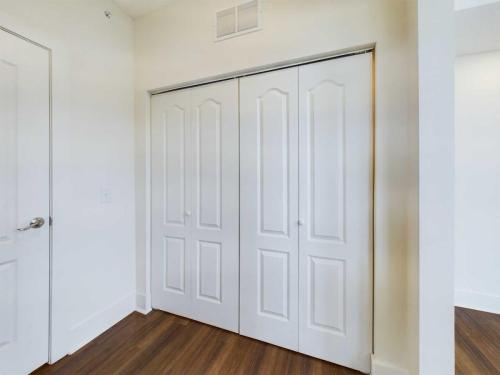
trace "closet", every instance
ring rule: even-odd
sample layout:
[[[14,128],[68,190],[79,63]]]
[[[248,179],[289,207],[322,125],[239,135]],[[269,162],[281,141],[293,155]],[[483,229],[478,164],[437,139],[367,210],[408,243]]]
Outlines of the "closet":
[[[218,83],[155,95],[152,104],[152,283],[154,307],[234,331],[247,336],[369,373],[372,345],[373,160],[372,79],[372,55],[365,53],[258,74]]]

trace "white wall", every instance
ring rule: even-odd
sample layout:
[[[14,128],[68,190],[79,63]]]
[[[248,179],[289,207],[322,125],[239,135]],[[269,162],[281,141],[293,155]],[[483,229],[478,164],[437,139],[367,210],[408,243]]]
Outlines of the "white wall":
[[[453,93],[454,79],[453,73],[454,53],[454,20],[452,0],[412,0],[409,9],[409,23],[410,37],[409,41],[410,71],[410,117],[411,121],[409,149],[410,163],[410,177],[408,222],[409,247],[407,273],[408,290],[407,349],[409,354],[408,365],[411,374],[454,374],[454,343],[453,268],[454,170],[454,121],[453,117],[454,97]]]
[[[376,114],[376,180],[375,284],[374,373],[403,373],[412,354],[404,355],[407,342],[407,261],[408,189],[410,181],[408,163],[409,107],[407,1],[390,0],[355,1],[351,0],[262,0],[264,30],[214,44],[214,12],[234,3],[230,0],[199,1],[185,0],[175,2],[163,9],[136,20],[136,129],[137,163],[136,167],[137,237],[137,285],[139,294],[138,303],[146,310],[150,307],[148,297],[148,238],[146,228],[149,219],[146,212],[149,197],[146,188],[149,177],[146,167],[149,105],[147,91],[174,84],[320,53],[342,50],[373,43],[377,43],[376,84],[377,109]]]
[[[52,360],[56,360],[90,340],[133,310],[135,306],[134,189],[133,58],[133,22],[108,0],[0,0],[0,24],[53,49],[53,174],[54,178],[53,305]],[[100,195],[102,188],[110,190],[112,201],[108,204],[101,204]],[[102,15],[105,9],[111,9],[114,15],[110,21]]]
[[[499,220],[494,210],[498,202],[494,193],[498,183],[494,169],[496,152],[495,145],[498,138],[499,98],[500,65],[498,56],[500,49],[500,3],[493,4],[456,12],[456,48],[457,56],[455,69],[456,79],[456,156],[456,217],[455,237],[456,247],[455,270],[455,304],[460,306],[499,313],[500,309],[498,279],[495,267],[500,261],[495,235]]]
[[[500,51],[462,56],[456,59],[456,226],[455,231],[456,253],[456,290],[455,301],[456,305],[500,314],[500,248],[498,237],[500,226],[500,100]]]
[[[408,228],[407,285],[407,298],[408,304],[406,336],[407,340],[408,368],[410,374],[419,374],[419,358],[418,354],[420,342],[419,337],[419,278],[419,235],[419,133],[418,120],[419,105],[418,42],[418,0],[409,1],[408,18],[409,39],[408,44],[410,93],[409,98],[409,117],[410,121],[409,132],[409,144],[408,153],[410,161],[408,170],[409,174],[409,187]]]
[[[453,297],[454,281],[453,270],[454,248],[454,69],[455,46],[453,0],[418,0],[418,151],[418,282],[418,365],[420,374],[431,374],[450,375],[455,373],[454,346],[454,308]]]

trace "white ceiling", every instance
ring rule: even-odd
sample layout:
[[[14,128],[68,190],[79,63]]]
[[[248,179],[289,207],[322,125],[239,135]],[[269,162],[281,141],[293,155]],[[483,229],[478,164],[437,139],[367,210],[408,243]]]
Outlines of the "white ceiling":
[[[175,0],[114,0],[120,8],[132,17],[136,18],[155,10],[161,8]]]
[[[161,8],[176,0],[114,0],[124,11],[132,17],[136,18],[155,10]],[[466,9],[489,4],[499,2],[500,0],[455,0],[455,10],[459,10]]]

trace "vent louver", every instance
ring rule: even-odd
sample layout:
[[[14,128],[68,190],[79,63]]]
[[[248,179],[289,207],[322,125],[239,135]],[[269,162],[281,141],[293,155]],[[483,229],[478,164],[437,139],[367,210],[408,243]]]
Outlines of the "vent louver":
[[[222,38],[230,35],[236,33],[236,15],[235,8],[230,8],[225,10],[224,10],[217,13],[217,38]]]
[[[216,14],[216,40],[220,40],[240,35],[260,29],[259,14],[259,5],[258,0],[254,0],[243,3],[236,6],[219,11]]]

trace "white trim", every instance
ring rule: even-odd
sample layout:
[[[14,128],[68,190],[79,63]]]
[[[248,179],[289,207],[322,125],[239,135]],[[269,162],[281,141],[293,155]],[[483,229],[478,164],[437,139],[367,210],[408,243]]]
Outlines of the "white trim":
[[[371,375],[409,375],[409,372],[405,369],[399,367],[391,363],[383,361],[379,359],[372,353],[371,362],[372,362],[371,367],[372,367],[371,371]]]
[[[146,294],[138,293],[136,293],[136,306],[135,311],[136,311],[144,315],[150,314],[148,313],[152,311],[150,304],[148,307],[148,302]]]
[[[491,313],[500,314],[500,296],[496,295],[488,294],[470,290],[455,290],[455,305],[458,306]]]
[[[215,39],[214,42],[217,43],[230,39],[241,36],[247,34],[259,31],[263,30],[262,29],[262,27],[256,27],[250,29],[238,32],[233,33],[225,36],[220,37]]]
[[[107,330],[134,311],[136,307],[136,293],[131,293],[117,300],[106,308],[91,315],[73,326],[69,331],[69,335],[70,339],[69,344],[69,354],[72,354]]]
[[[152,130],[151,117],[151,94],[145,91],[146,103],[147,109],[145,113],[146,128],[145,145],[145,174],[146,184],[145,188],[146,218],[145,253],[146,257],[145,262],[145,301],[144,310],[148,312],[152,310],[152,294],[151,290],[152,280],[151,268],[152,248],[152,183],[151,179],[152,177],[152,145],[151,134]]]
[[[146,310],[147,309],[136,308],[135,311],[140,314],[145,316],[148,315],[151,311],[152,313],[152,309]]]
[[[349,48],[330,52],[311,55],[299,58],[291,59],[287,60],[246,69],[229,72],[190,81],[181,82],[158,88],[147,90],[152,95],[162,94],[171,91],[182,89],[224,81],[277,70],[284,69],[307,64],[333,59],[346,57],[352,55],[367,53],[374,53],[376,46],[375,44],[367,44]]]

